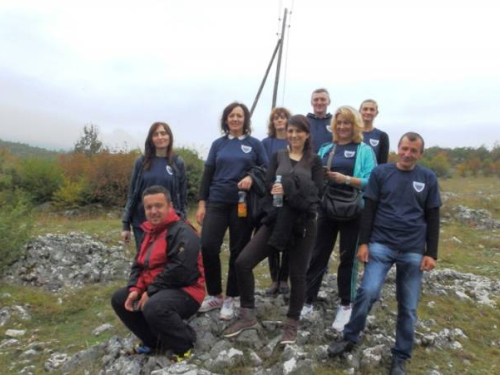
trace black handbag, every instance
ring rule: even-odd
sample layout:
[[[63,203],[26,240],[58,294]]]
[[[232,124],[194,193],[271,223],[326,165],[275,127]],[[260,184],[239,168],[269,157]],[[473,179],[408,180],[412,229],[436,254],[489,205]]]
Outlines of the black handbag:
[[[344,186],[340,187],[329,185],[326,186],[320,205],[323,211],[329,219],[337,221],[349,221],[355,219],[361,213],[363,206],[361,191],[355,187],[351,186]],[[328,158],[327,165],[328,169],[330,170],[335,150],[335,143]]]

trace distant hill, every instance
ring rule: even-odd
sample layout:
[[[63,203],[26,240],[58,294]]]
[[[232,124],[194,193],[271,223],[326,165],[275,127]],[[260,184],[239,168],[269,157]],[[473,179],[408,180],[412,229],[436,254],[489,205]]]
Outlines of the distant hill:
[[[20,158],[38,157],[45,158],[52,158],[65,152],[63,151],[51,151],[43,148],[31,146],[23,143],[15,142],[4,141],[0,139],[0,150],[5,148],[9,150],[11,154]]]

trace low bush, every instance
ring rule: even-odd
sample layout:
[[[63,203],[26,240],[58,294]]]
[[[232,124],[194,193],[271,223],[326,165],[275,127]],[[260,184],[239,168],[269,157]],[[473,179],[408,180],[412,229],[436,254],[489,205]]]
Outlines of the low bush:
[[[31,214],[31,208],[29,200],[25,195],[18,192],[2,192],[0,195],[0,205],[2,208],[0,211],[0,236],[1,240],[0,253],[0,272],[6,267],[15,262],[23,253],[24,245],[28,240],[31,232],[33,221]]]

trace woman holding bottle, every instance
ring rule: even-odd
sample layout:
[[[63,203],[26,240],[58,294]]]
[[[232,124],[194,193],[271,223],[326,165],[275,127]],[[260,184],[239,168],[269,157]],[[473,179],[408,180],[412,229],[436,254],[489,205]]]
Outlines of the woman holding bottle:
[[[174,138],[170,126],[163,122],[155,122],[150,127],[145,144],[145,154],[136,160],[132,171],[126,204],[122,217],[122,230],[121,237],[124,242],[130,242],[132,225],[136,248],[139,249],[143,234],[141,224],[146,221],[142,198],[143,191],[150,186],[159,185],[164,187],[170,192],[175,210],[178,216],[185,220],[187,211],[187,182],[184,163],[183,159],[173,151]]]
[[[287,316],[284,322],[280,343],[287,344],[296,342],[298,323],[305,296],[305,279],[307,265],[316,235],[316,214],[320,191],[323,186],[323,175],[320,158],[312,153],[309,123],[305,116],[297,115],[290,118],[287,129],[288,149],[279,151],[272,156],[267,172],[266,179],[269,190],[265,207],[267,215],[263,220],[263,225],[243,250],[236,262],[236,268],[238,275],[238,285],[241,296],[241,306],[238,319],[224,333],[224,337],[233,337],[245,330],[255,327],[258,323],[256,317],[254,291],[255,285],[253,269],[272,252],[277,249],[288,252],[291,287],[289,306]]]
[[[198,210],[196,214],[197,222],[203,226],[201,237],[201,249],[203,257],[207,290],[207,295],[200,308],[199,312],[205,312],[220,308],[220,318],[226,320],[232,319],[234,315],[234,300],[239,294],[234,263],[241,251],[250,239],[253,228],[252,224],[248,217],[238,217],[238,211],[239,191],[248,191],[252,185],[252,178],[247,174],[253,166],[266,166],[268,161],[267,156],[261,142],[255,138],[251,137],[250,114],[247,107],[243,104],[234,101],[224,109],[221,121],[221,130],[225,135],[214,141],[211,147],[207,158],[200,188]],[[229,227],[229,267],[226,288],[226,298],[222,294],[222,277],[220,253],[225,233]]]
[[[270,115],[268,123],[268,137],[262,140],[263,145],[270,160],[277,151],[287,148],[287,123],[291,116],[290,111],[282,107],[278,107],[273,109]],[[288,279],[289,274],[288,265],[288,254],[285,252],[281,254],[276,251],[269,254],[268,259],[270,274],[272,281],[271,286],[266,289],[266,294],[286,294],[289,292]]]

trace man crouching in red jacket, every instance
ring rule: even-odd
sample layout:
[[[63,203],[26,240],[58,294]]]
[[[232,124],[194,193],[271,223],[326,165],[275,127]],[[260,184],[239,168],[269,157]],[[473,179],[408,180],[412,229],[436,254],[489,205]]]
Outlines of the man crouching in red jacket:
[[[144,235],[140,249],[132,266],[128,286],[118,290],[113,294],[111,304],[121,321],[143,342],[135,348],[136,353],[148,354],[153,351],[171,350],[173,354],[172,361],[179,361],[190,356],[190,351],[196,340],[195,330],[183,321],[196,313],[205,295],[205,283],[199,237],[192,228],[177,216],[172,206],[169,191],[160,186],[152,186],[145,190],[142,197],[147,221],[142,224]]]

